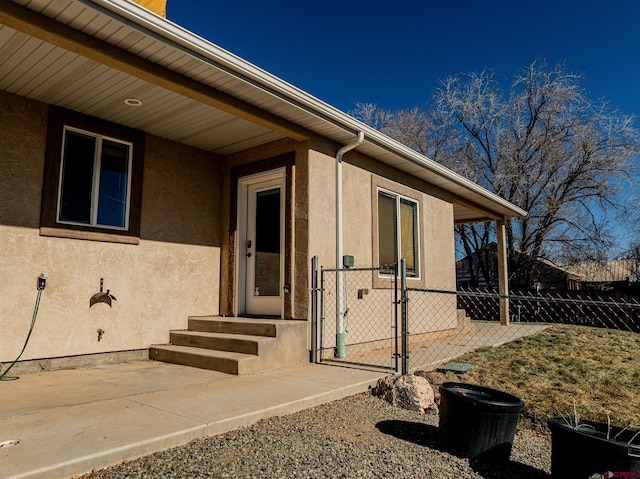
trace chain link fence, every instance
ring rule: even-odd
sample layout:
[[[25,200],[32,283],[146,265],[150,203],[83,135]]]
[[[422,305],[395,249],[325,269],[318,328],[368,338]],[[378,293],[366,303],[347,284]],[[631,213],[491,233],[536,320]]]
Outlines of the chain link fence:
[[[396,276],[387,269],[379,268],[352,268],[334,269],[322,268],[319,289],[321,299],[319,303],[319,337],[317,357],[320,362],[333,361],[351,364],[355,364],[397,371],[397,355],[399,338],[397,304],[399,291],[396,285]],[[373,278],[381,274],[388,274],[393,285],[390,289],[373,288]]]
[[[527,336],[535,334],[554,324],[613,329],[636,333],[640,333],[640,302],[619,300],[606,294],[590,296],[582,292],[545,293],[501,295],[494,291],[406,288],[406,280],[392,268],[346,268],[342,269],[322,269],[320,284],[313,288],[320,318],[314,323],[319,341],[314,341],[314,361],[336,361],[394,370],[405,373],[409,370],[423,369],[430,370],[452,361],[466,353],[484,347],[494,347]],[[391,280],[385,288],[374,287],[380,274]]]
[[[409,288],[407,292],[407,307],[409,346],[408,356],[411,369],[431,369],[456,358],[467,352],[483,347],[494,347],[527,336],[535,334],[552,325],[557,324],[613,329],[638,333],[640,329],[640,306],[638,302],[615,301],[606,297],[590,297],[578,292],[572,297],[571,293],[549,293],[533,295],[519,294],[501,295],[494,291],[478,291],[466,290],[458,291]],[[447,323],[441,320],[451,315],[452,301],[455,301],[456,323]],[[509,309],[508,319],[501,318],[500,301]],[[419,333],[431,324],[438,330],[426,335]]]
[[[510,322],[562,324],[587,326],[635,332],[640,332],[640,305],[636,300],[626,301],[618,298],[612,294],[604,292],[599,293],[578,291],[568,292],[544,292],[533,294],[525,292],[512,292],[509,297]],[[492,321],[499,317],[499,296],[496,291],[480,290],[464,290],[455,292],[458,299],[458,308],[463,309],[472,320]]]

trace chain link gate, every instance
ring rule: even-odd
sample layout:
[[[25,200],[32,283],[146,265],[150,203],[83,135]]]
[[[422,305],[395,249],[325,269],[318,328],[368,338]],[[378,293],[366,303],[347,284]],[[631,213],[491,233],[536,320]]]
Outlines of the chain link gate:
[[[344,268],[318,268],[316,256],[312,263],[312,362],[328,362],[364,366],[382,370],[399,371],[399,357],[400,340],[399,309],[400,299],[399,280],[394,267]],[[391,281],[391,288],[373,288],[373,277],[386,273]],[[318,283],[318,272],[321,278]]]

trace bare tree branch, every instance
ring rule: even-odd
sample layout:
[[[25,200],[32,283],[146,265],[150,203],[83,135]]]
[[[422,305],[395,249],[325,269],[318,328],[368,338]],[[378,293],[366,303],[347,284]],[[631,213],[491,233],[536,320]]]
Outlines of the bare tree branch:
[[[633,126],[634,118],[614,110],[605,101],[590,99],[580,86],[582,76],[567,72],[563,63],[550,67],[543,61],[535,61],[514,78],[509,91],[504,92],[491,71],[453,76],[442,80],[428,108],[388,112],[371,105],[359,105],[356,112],[359,118],[407,145],[444,164],[529,212],[528,217],[507,221],[506,226],[508,251],[511,259],[512,287],[519,289],[531,286],[531,262],[539,257],[557,262],[582,255],[601,258],[613,239],[606,228],[607,214],[621,214],[626,210],[622,186],[632,173],[635,158],[640,154],[640,134]],[[455,228],[465,253],[482,251],[494,238],[485,224]],[[489,283],[493,268],[481,264],[471,270],[474,282],[481,273]]]

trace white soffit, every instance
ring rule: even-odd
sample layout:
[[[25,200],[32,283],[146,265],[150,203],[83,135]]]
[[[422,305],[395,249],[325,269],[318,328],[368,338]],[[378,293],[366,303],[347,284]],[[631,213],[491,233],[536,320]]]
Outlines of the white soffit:
[[[0,24],[0,89],[45,103],[56,105],[146,131],[152,134],[208,150],[221,155],[229,154],[282,138],[283,135],[130,75]],[[103,32],[114,29],[117,22],[110,20],[110,29],[105,28],[105,22],[97,20],[91,26]],[[126,98],[137,98],[143,103],[141,107],[133,108],[123,103]],[[60,4],[73,2],[50,2],[59,12]],[[73,23],[83,16],[65,15],[76,19]],[[125,38],[131,40],[132,34],[126,34]],[[117,32],[124,33],[120,27]]]
[[[209,42],[127,0],[12,0],[19,4],[96,38],[245,102],[341,144],[352,143],[358,131],[365,131],[365,142],[357,150],[385,163],[412,174],[500,216],[524,216],[526,212],[427,158],[370,128],[312,96]],[[26,35],[6,27],[0,27],[0,88],[31,98],[96,116],[221,154],[228,154],[282,138],[281,134],[198,102]],[[462,206],[455,205],[455,220],[479,219],[483,215]],[[124,105],[123,98],[139,98],[144,106],[134,110]]]

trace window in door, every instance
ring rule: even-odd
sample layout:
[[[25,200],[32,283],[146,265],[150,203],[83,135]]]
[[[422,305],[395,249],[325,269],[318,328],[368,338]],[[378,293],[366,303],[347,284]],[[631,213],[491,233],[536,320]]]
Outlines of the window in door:
[[[280,216],[281,204],[281,194],[280,187],[258,192],[256,196],[255,261],[255,275],[254,294],[264,296],[280,296],[281,245],[281,220]]]

